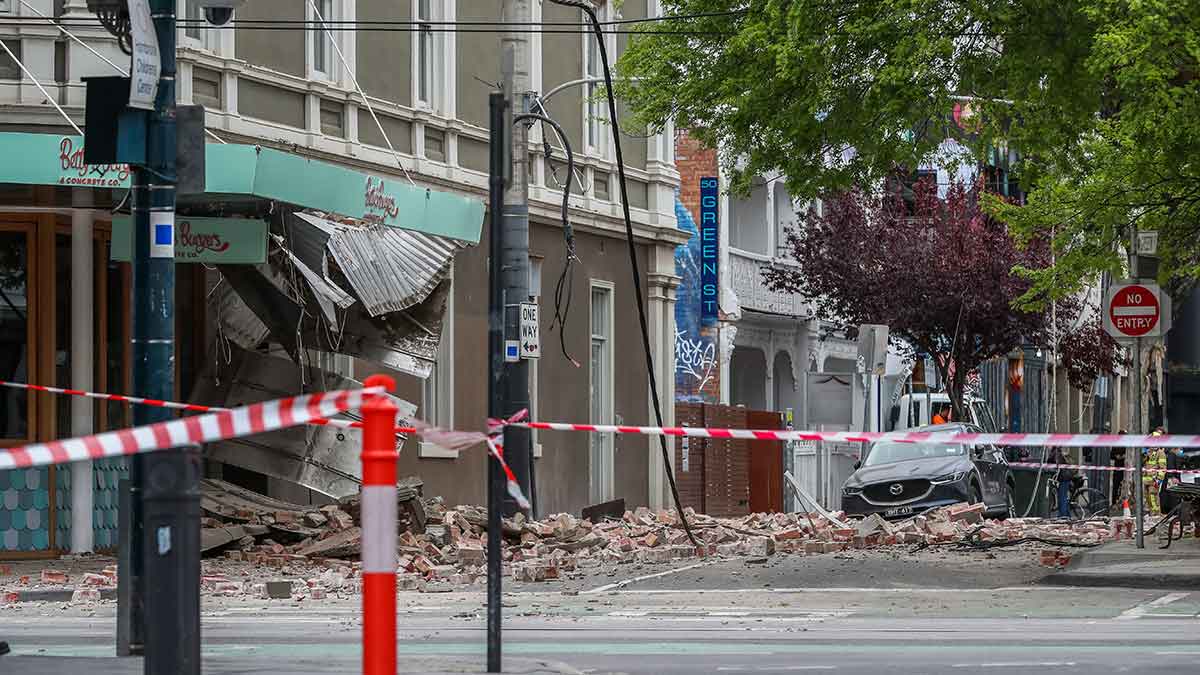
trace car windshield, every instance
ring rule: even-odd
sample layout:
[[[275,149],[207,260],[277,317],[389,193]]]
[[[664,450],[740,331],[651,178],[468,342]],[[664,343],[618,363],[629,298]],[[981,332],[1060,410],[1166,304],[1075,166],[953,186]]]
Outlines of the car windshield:
[[[902,461],[911,460],[966,455],[965,446],[960,444],[938,443],[911,443],[888,441],[884,441],[872,446],[862,466],[873,466]]]

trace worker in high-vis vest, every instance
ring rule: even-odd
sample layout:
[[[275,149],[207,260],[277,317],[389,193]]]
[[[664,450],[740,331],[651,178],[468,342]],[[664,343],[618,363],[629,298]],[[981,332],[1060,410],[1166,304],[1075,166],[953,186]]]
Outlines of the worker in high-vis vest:
[[[1143,486],[1145,503],[1150,515],[1161,515],[1161,510],[1159,498],[1161,489],[1166,477],[1167,460],[1165,450],[1161,448],[1146,448],[1144,451],[1142,484]],[[1160,436],[1164,433],[1161,428],[1157,428],[1151,436]]]

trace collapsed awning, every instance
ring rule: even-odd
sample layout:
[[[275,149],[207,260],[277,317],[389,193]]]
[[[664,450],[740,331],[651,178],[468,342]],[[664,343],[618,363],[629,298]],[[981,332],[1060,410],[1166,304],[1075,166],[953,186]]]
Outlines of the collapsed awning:
[[[358,493],[361,482],[361,434],[360,430],[326,426],[305,426],[207,444],[204,452],[211,459],[298,484],[330,497],[339,498]],[[300,366],[286,359],[233,347],[225,353],[214,352],[189,400],[212,405],[237,406],[293,395],[299,391],[332,390],[361,387],[359,382],[310,366]],[[392,396],[402,418],[410,420],[417,407],[406,401]],[[358,412],[339,415],[343,419],[359,420]],[[397,436],[397,451],[404,439]]]
[[[218,265],[227,285],[213,294],[214,310],[222,331],[241,348],[256,349],[268,339],[281,345],[296,362],[303,362],[306,349],[343,354],[366,360],[421,378],[429,376],[436,357],[450,285],[448,278],[455,252],[465,245],[451,239],[309,213],[283,213],[278,227],[273,228],[273,249],[266,263],[254,266]]]
[[[456,251],[463,247],[461,243],[451,239],[405,230],[364,226],[360,223],[339,222],[307,213],[295,213],[296,248],[309,253],[307,264],[316,270],[327,271],[329,259],[333,260],[370,316],[405,310],[423,301],[448,274]],[[320,244],[328,255],[319,257],[311,255],[314,243]]]

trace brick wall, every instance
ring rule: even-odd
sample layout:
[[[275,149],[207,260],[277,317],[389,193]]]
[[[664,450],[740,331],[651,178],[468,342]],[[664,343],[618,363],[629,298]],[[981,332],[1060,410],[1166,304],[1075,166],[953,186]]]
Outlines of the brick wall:
[[[695,219],[699,220],[700,192],[700,181],[701,177],[718,176],[718,162],[716,150],[706,147],[684,130],[676,132],[675,141],[676,166],[680,176],[680,200]]]

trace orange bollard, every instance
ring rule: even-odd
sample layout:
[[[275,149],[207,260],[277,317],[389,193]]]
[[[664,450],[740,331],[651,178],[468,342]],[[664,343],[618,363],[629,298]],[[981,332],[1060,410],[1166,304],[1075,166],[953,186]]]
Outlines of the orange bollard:
[[[398,457],[394,431],[398,409],[388,396],[374,396],[363,405],[363,476],[361,510],[362,543],[363,647],[363,675],[395,675],[397,667],[396,632],[396,533],[397,527],[396,470]],[[373,375],[364,382],[365,387],[381,386],[394,391],[395,380],[385,375]]]

